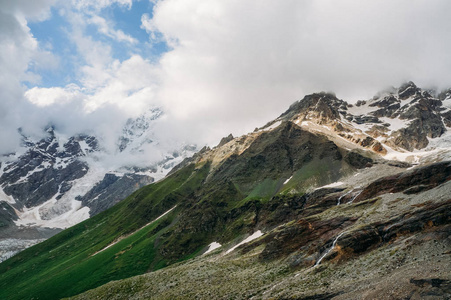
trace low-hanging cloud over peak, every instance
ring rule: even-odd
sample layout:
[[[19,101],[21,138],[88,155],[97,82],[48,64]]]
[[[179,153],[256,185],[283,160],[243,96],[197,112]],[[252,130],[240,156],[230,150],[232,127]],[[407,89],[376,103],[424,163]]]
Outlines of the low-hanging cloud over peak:
[[[109,109],[119,124],[129,117],[137,115],[149,106],[162,106],[166,113],[166,126],[159,127],[163,135],[189,139],[200,144],[216,142],[231,131],[235,135],[244,133],[279,115],[293,102],[309,92],[333,91],[341,98],[352,101],[371,97],[379,90],[411,80],[423,87],[445,88],[451,86],[451,22],[447,15],[451,8],[451,1],[387,1],[271,1],[165,0],[148,2],[149,9],[137,14],[136,32],[120,28],[119,23],[100,13],[114,4],[122,10],[132,10],[138,2],[126,1],[103,1],[97,5],[91,1],[74,1],[69,4],[56,1],[42,1],[34,17],[48,15],[52,5],[65,13],[72,26],[67,29],[68,37],[77,50],[79,64],[74,71],[75,81],[61,86],[33,87],[25,88],[20,83],[40,74],[29,72],[29,62],[36,58],[35,52],[45,52],[24,23],[1,20],[2,31],[23,55],[12,67],[6,68],[11,62],[4,59],[0,61],[2,69],[12,70],[5,83],[0,83],[2,90],[1,108],[9,117],[0,121],[3,128],[18,126],[22,122],[28,122],[29,127],[41,126],[52,119],[57,119],[68,132],[86,129],[87,125],[99,128],[109,120]],[[17,21],[20,5],[11,10],[2,0],[2,14]],[[114,57],[118,45],[129,50],[120,57]],[[89,25],[95,26],[98,35],[88,35]],[[6,47],[0,47],[1,58],[7,57]],[[146,32],[146,41],[139,38],[138,31]],[[34,49],[25,49],[26,43],[35,43]],[[150,57],[146,50],[157,51],[156,55]],[[73,114],[68,118],[60,118],[58,114]],[[27,120],[22,113],[33,116]],[[98,118],[91,117],[96,111]],[[75,122],[79,119],[92,121]],[[156,50],[163,43],[162,50]]]

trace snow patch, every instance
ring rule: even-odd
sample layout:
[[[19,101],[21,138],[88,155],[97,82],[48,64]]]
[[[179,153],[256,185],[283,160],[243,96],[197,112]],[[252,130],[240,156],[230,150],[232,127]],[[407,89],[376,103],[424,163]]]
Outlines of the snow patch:
[[[13,222],[18,226],[36,226],[65,229],[81,222],[89,218],[89,212],[91,210],[87,207],[82,207],[81,201],[73,200],[69,203],[63,203],[67,205],[62,212],[57,209],[61,200],[57,201],[55,197],[34,208],[25,208],[22,212],[18,212],[19,219]],[[61,212],[61,214],[57,215],[52,218],[48,219],[47,218],[43,219],[41,214],[43,209],[46,212],[53,209],[56,213]]]
[[[408,127],[409,125],[412,121],[410,120],[404,120],[397,118],[379,117],[381,118],[379,118],[382,122],[387,123],[390,125],[389,128],[391,131],[396,131],[400,129]]]
[[[72,181],[72,188],[68,191],[59,200],[55,200],[59,193],[44,203],[38,206],[30,208],[24,208],[23,211],[18,213],[19,219],[14,223],[18,226],[39,226],[53,228],[60,228],[65,229],[89,218],[89,213],[90,209],[87,207],[82,207],[82,202],[75,200],[77,196],[83,196],[98,182],[102,180],[106,171],[93,163],[85,176],[76,180]]]
[[[415,150],[411,152],[403,152],[397,151],[385,145],[383,146],[387,149],[387,153],[384,157],[385,159],[401,161],[404,161],[409,163],[418,164],[428,159],[435,157],[441,156],[440,160],[444,160],[451,159],[451,134],[447,132],[446,136],[442,136],[441,138],[436,140],[430,138],[430,143],[427,148],[420,150]]]
[[[369,103],[366,103],[366,104],[358,106],[356,105],[351,106],[353,107],[348,107],[348,112],[351,114],[355,116],[363,115],[367,115],[371,112],[375,111],[379,109],[380,108],[376,106],[372,107],[369,106]]]
[[[275,122],[269,126],[261,128],[261,129],[256,132],[259,132],[270,131],[278,127],[282,122],[283,121],[277,121]]]
[[[85,156],[87,156],[90,149],[91,149],[89,145],[85,142],[87,141],[82,140],[78,142],[81,150]]]
[[[316,190],[326,188],[330,188],[340,186],[344,184],[343,182],[335,182],[333,183],[319,187],[314,190]]]
[[[62,159],[58,157],[56,157],[54,167],[54,169],[64,169],[69,165],[70,161],[69,159]]]
[[[450,97],[446,98],[446,99],[442,101],[442,105],[447,108],[450,108],[451,110],[451,97]]]
[[[10,204],[14,204],[16,203],[15,199],[11,196],[7,195],[3,190],[2,186],[0,186],[0,201],[5,201]],[[5,166],[5,164],[2,164],[0,170],[0,179],[2,175],[3,174],[3,170]]]
[[[214,250],[219,248],[223,246],[222,245],[216,242],[213,242],[209,244],[208,247],[209,247],[208,250],[202,255],[206,255],[206,254],[211,252],[214,251]]]
[[[292,178],[294,176],[289,177],[287,180],[284,181],[283,185],[287,184]]]
[[[238,247],[249,242],[258,238],[262,236],[264,234],[259,230],[258,230],[241,242],[233,247],[231,249],[227,250],[225,254],[228,254],[234,250]]]

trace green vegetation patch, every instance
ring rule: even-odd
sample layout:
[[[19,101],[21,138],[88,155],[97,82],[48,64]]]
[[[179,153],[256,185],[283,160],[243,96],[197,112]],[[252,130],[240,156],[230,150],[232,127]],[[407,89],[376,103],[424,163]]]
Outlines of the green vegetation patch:
[[[167,262],[159,255],[158,248],[160,236],[172,226],[171,222],[180,211],[176,209],[156,222],[144,226],[176,205],[181,203],[198,189],[208,173],[209,163],[197,171],[193,166],[188,166],[164,180],[142,188],[114,207],[62,232],[46,241],[28,249],[0,264],[0,299],[57,299],[77,294],[83,291],[99,286],[112,280],[116,280],[140,274],[166,266]],[[121,238],[126,237],[104,251],[94,254]]]

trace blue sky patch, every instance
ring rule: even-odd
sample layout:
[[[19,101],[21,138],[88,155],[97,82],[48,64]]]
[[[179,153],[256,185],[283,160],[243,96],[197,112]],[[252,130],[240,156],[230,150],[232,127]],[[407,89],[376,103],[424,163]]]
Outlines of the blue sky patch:
[[[121,62],[128,59],[133,55],[137,54],[152,61],[156,61],[169,49],[166,43],[162,41],[150,41],[149,35],[141,26],[141,18],[144,13],[152,17],[154,4],[146,0],[141,1],[134,1],[130,9],[124,6],[112,5],[103,9],[99,12],[79,12],[86,20],[83,35],[108,46],[111,48],[111,58]],[[51,8],[51,18],[40,22],[30,22],[28,26],[42,49],[50,51],[60,63],[56,69],[38,68],[30,64],[30,71],[37,73],[41,76],[41,83],[24,83],[29,88],[34,86],[45,87],[65,86],[70,83],[80,84],[79,71],[82,66],[88,64],[84,61],[82,53],[78,53],[78,48],[71,36],[73,26],[65,15],[61,15],[57,8]],[[94,15],[105,19],[111,32],[121,31],[135,40],[134,43],[116,38],[113,34],[105,34],[99,31],[98,25],[88,22]]]

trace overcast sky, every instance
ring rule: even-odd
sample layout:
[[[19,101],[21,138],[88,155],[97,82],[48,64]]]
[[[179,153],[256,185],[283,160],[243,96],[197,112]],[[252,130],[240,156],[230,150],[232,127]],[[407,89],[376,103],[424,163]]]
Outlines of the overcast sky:
[[[38,135],[45,126],[52,122],[64,134],[92,131],[113,141],[126,118],[138,115],[149,106],[161,106],[167,117],[157,128],[161,136],[204,144],[214,144],[230,132],[236,135],[248,132],[281,114],[291,103],[309,93],[320,91],[334,91],[339,98],[350,101],[370,98],[379,90],[411,80],[421,87],[451,88],[451,0],[326,1],[274,0],[165,0],[161,1],[103,0],[0,0],[0,152],[12,151],[18,144],[17,128],[21,127],[29,134]]]

